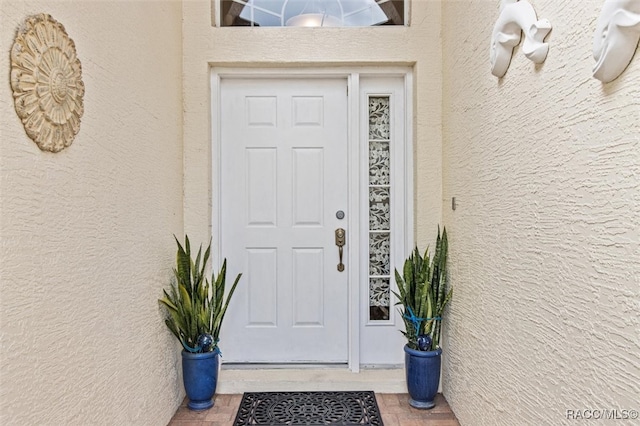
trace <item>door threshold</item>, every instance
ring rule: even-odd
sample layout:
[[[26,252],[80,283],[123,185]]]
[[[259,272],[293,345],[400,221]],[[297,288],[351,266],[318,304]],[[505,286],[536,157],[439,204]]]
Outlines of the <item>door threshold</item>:
[[[220,366],[222,370],[240,370],[287,369],[348,369],[348,363],[313,363],[301,362],[279,363],[235,363],[224,363]]]
[[[271,365],[262,365],[263,368],[222,368],[219,374],[217,392],[223,394],[240,394],[246,392],[290,391],[360,391],[369,390],[381,393],[407,393],[404,368],[374,368],[362,369],[357,373],[351,372],[344,364],[334,365],[310,366],[288,366],[288,368],[275,368]]]

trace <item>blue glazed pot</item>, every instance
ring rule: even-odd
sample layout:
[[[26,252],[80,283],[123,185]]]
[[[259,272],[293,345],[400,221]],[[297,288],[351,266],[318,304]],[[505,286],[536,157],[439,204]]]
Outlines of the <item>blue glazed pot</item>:
[[[219,350],[217,349],[212,352],[200,353],[190,353],[186,351],[182,350],[182,360],[183,380],[186,393],[189,400],[188,407],[192,410],[198,411],[205,410],[213,406],[213,397],[217,386],[219,355]]]
[[[421,351],[410,349],[406,344],[404,348],[405,354],[405,361],[406,379],[410,400],[409,402],[412,407],[420,409],[429,409],[435,406],[434,399],[437,393],[439,385],[442,349],[440,348],[434,351]]]

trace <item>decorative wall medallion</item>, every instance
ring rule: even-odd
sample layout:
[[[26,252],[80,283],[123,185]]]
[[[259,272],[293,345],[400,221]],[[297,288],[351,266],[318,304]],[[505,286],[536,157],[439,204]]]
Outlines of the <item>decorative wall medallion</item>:
[[[490,57],[492,74],[497,77],[503,77],[509,67],[514,47],[520,43],[521,33],[524,33],[525,39],[523,43],[522,50],[526,57],[535,63],[542,63],[546,58],[549,47],[548,43],[542,42],[551,30],[551,23],[546,19],[538,20],[535,11],[530,3],[525,0],[520,1],[514,0],[503,0],[499,17],[494,26],[491,42]]]
[[[617,78],[626,68],[633,58],[640,39],[640,0],[606,0],[604,4],[598,19],[593,44],[593,54],[596,64],[593,69],[593,77],[605,83],[609,82]]]
[[[71,144],[80,127],[80,120],[84,111],[83,102],[84,88],[81,65],[76,53],[75,44],[68,36],[63,25],[46,13],[28,17],[18,31],[11,52],[11,82],[16,112],[21,119],[29,137],[44,151],[58,152]]]

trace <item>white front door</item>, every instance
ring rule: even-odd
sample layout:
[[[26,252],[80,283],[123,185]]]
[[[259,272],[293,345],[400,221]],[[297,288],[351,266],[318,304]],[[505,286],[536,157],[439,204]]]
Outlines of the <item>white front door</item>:
[[[224,320],[221,345],[225,362],[303,362],[346,363],[348,356],[348,271],[338,272],[339,252],[335,238],[335,229],[346,228],[347,219],[339,219],[338,210],[348,214],[347,133],[347,79],[263,79],[222,79],[220,91],[221,143],[220,198],[220,236],[222,256],[228,258],[230,271],[240,271],[244,274]],[[349,232],[347,237],[342,260],[347,259]]]

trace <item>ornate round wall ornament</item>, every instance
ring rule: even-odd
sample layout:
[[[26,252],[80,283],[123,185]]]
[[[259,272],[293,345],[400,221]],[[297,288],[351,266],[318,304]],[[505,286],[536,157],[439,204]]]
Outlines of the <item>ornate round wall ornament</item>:
[[[83,101],[84,91],[81,64],[76,54],[75,44],[68,36],[63,25],[47,14],[39,14],[27,18],[18,31],[11,52],[11,83],[16,111],[21,120],[28,135],[43,151],[58,152],[71,144],[80,128],[80,120],[84,111]]]

